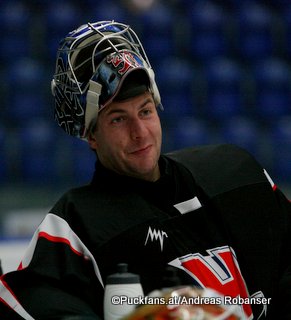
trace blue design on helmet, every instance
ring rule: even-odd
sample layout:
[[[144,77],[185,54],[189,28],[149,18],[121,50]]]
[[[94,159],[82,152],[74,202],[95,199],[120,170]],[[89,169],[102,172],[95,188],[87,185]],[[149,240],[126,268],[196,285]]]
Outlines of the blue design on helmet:
[[[132,29],[127,25],[112,21],[101,21],[103,22],[90,23],[81,26],[77,29],[69,33],[65,38],[60,41],[59,47],[57,52],[56,67],[54,77],[52,81],[52,92],[55,98],[55,118],[58,123],[68,134],[81,138],[85,138],[89,131],[96,121],[99,112],[111,102],[117,94],[125,78],[133,71],[140,70],[146,74],[149,81],[149,89],[152,93],[157,106],[161,106],[160,95],[154,79],[154,73],[146,54],[138,37]]]

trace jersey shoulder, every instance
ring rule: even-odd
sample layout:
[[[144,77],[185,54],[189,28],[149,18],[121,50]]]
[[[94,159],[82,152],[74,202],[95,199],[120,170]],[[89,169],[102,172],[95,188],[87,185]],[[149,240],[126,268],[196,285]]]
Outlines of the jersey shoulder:
[[[262,167],[251,154],[244,149],[232,144],[221,144],[217,145],[212,145],[202,146],[184,149],[166,154],[167,157],[184,165],[192,174],[197,184],[201,186],[208,195],[212,197],[218,194],[232,190],[240,187],[258,183],[265,183],[267,180]]]

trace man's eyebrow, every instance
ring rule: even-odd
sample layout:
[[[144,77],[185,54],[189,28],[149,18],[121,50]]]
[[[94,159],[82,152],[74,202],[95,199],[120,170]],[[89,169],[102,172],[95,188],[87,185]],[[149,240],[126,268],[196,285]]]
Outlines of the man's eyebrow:
[[[137,108],[140,109],[141,109],[149,103],[153,102],[153,99],[152,98],[148,98]]]
[[[127,111],[125,109],[121,109],[115,108],[117,109],[112,109],[105,113],[107,114],[104,115],[108,116],[115,113],[124,113]]]
[[[114,108],[106,112],[105,115],[107,116],[111,115],[115,113],[126,113],[126,107],[124,108]],[[139,110],[143,108],[146,105],[151,102],[152,102],[154,101],[150,98],[147,98],[138,108]]]

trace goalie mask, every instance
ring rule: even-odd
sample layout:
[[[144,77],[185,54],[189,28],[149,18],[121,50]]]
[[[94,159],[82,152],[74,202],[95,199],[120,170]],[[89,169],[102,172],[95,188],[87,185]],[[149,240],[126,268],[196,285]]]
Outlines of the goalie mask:
[[[156,106],[161,106],[159,93],[154,78],[154,74],[139,38],[129,26],[112,21],[103,21],[84,25],[69,33],[60,43],[57,55],[55,75],[52,81],[52,92],[55,98],[55,118],[58,123],[68,134],[81,138],[85,138],[89,130],[95,123],[99,112],[109,104],[118,95],[124,81],[130,75],[136,74],[135,79],[144,79],[141,85],[141,80],[136,83],[138,93],[138,86],[146,86],[153,95]]]

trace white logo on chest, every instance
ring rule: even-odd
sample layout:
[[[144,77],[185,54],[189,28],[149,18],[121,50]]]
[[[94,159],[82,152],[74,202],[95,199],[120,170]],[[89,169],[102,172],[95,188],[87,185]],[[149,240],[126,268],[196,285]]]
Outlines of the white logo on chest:
[[[154,240],[158,240],[160,242],[161,250],[162,252],[163,250],[163,244],[165,236],[167,239],[168,237],[167,233],[161,230],[152,229],[154,230],[152,230],[150,226],[149,227],[146,239],[144,245],[146,245],[148,241],[149,240],[153,242]]]

